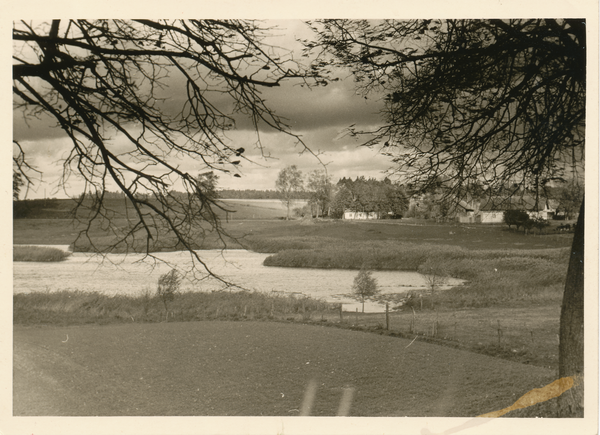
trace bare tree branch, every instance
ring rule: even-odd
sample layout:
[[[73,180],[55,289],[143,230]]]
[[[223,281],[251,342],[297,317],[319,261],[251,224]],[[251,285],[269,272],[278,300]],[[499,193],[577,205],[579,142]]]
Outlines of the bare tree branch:
[[[206,194],[195,175],[181,169],[176,160],[191,159],[198,163],[198,172],[213,170],[237,175],[244,148],[225,139],[224,134],[236,128],[236,123],[243,118],[249,119],[255,131],[256,145],[262,150],[260,130],[267,128],[292,136],[305,150],[309,149],[268,106],[260,94],[260,89],[279,87],[282,81],[294,78],[305,80],[312,75],[287,54],[263,43],[267,32],[259,22],[239,20],[54,20],[49,23],[33,24],[23,21],[13,23],[13,77],[14,109],[30,120],[45,114],[52,117],[70,140],[72,147],[63,164],[62,186],[66,186],[70,177],[75,176],[85,180],[86,190],[78,200],[75,217],[86,224],[76,242],[80,249],[100,249],[106,252],[143,250],[147,253],[174,248],[188,250],[205,273],[212,274],[195,251],[210,232],[226,246],[229,238],[220,222],[219,211],[223,209],[217,198]],[[113,185],[124,193],[133,212],[121,219],[107,205],[105,191]],[[105,228],[115,239],[108,245],[92,240],[93,228],[98,226]],[[183,194],[172,191],[175,185],[186,190]],[[117,145],[117,138],[125,140],[129,146]]]

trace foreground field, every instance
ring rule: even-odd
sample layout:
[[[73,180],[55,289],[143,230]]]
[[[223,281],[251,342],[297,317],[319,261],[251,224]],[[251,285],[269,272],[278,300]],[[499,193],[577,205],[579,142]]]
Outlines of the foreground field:
[[[13,415],[82,416],[132,416],[203,415],[290,416],[299,415],[305,391],[311,381],[316,382],[317,390],[311,415],[336,415],[344,388],[353,388],[350,416],[476,416],[508,407],[529,390],[541,387],[553,381],[554,371],[511,362],[421,342],[316,326],[254,322],[193,322],[72,327],[14,327]],[[529,409],[529,416],[536,416],[536,408]]]

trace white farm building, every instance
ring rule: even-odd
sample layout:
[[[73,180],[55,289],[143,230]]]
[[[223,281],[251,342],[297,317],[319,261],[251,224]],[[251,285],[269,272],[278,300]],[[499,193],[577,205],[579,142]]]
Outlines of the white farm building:
[[[345,210],[343,218],[349,220],[368,220],[379,219],[381,215],[377,212],[365,212],[351,211]]]

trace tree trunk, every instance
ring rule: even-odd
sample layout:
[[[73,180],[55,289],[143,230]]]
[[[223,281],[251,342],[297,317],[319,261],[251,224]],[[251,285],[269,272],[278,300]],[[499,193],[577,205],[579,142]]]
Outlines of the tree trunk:
[[[574,386],[558,397],[558,417],[583,417],[584,405],[583,401],[584,387],[583,383],[584,377],[584,271],[584,204],[582,200],[582,202],[573,240],[562,305],[560,321],[559,368],[559,378],[574,377]]]

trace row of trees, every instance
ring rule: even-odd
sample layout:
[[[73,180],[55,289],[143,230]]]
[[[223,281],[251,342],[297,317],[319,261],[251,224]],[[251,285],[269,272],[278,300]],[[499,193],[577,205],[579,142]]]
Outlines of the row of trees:
[[[315,170],[309,173],[306,181],[302,173],[294,164],[281,170],[276,181],[276,190],[280,199],[287,209],[287,219],[290,218],[294,203],[299,199],[304,198],[308,199],[307,210],[299,210],[300,214],[307,213],[314,217],[327,216],[335,218],[341,218],[345,211],[376,213],[383,217],[401,217],[408,208],[408,199],[403,187],[393,183],[387,178],[381,181],[372,178],[358,177],[354,180],[345,177],[340,179],[336,185],[332,184],[326,172],[322,170]]]
[[[373,213],[377,213],[382,217],[402,217],[407,211],[409,202],[405,191],[403,187],[393,183],[387,178],[381,181],[371,178],[367,179],[362,176],[353,180],[349,178],[343,178],[338,181],[336,192],[332,202],[332,209],[335,217],[341,217],[345,211]]]
[[[240,190],[234,189],[218,189],[219,198],[224,199],[261,199],[276,200],[280,199],[280,193],[276,190],[268,190],[244,189]],[[308,195],[304,192],[300,192],[297,199],[307,199]]]
[[[291,218],[291,211],[294,204],[298,199],[308,199],[308,212],[313,216],[320,217],[330,213],[330,206],[333,190],[333,186],[325,170],[314,170],[309,173],[306,180],[301,170],[298,169],[296,165],[291,165],[286,167],[279,172],[276,182],[276,188],[279,198],[286,207],[287,211],[287,219]]]

